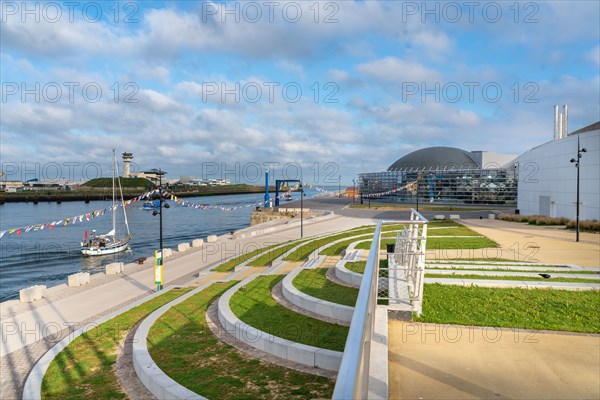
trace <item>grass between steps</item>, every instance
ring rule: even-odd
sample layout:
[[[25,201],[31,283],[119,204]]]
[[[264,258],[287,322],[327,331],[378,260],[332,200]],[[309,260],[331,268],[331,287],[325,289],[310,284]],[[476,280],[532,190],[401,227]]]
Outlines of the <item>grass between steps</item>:
[[[142,304],[86,332],[77,338],[61,351],[51,363],[44,377],[42,385],[42,398],[73,399],[87,398],[92,399],[122,399],[127,398],[114,371],[118,346],[130,330],[149,314],[163,305],[189,291],[191,289],[173,289]]]
[[[249,265],[257,267],[266,266],[270,265],[274,260],[281,256],[288,251],[297,246],[308,241],[303,239],[302,241],[297,241],[281,247],[273,249],[266,253],[249,263]]]
[[[189,389],[210,399],[294,399],[331,398],[334,383],[326,378],[299,372],[248,357],[242,354],[229,345],[218,340],[209,329],[205,317],[208,306],[219,296],[236,282],[214,284],[166,312],[151,328],[148,338],[150,354],[160,368],[172,378]]]
[[[220,272],[228,272],[233,270],[237,266],[251,258],[260,254],[264,252],[269,253],[279,245],[271,245],[266,247],[257,249],[251,251],[229,260],[221,264],[215,268],[213,268],[213,271]]]
[[[257,329],[278,337],[312,346],[339,351],[343,351],[348,331],[346,327],[317,320],[294,312],[278,304],[271,296],[271,290],[284,276],[273,275],[275,276],[259,276],[248,284],[243,289],[236,292],[230,302],[231,309],[238,318],[247,324]]]
[[[444,249],[477,249],[493,247],[498,247],[497,243],[485,237],[464,238],[444,237],[434,237],[427,237],[427,250],[430,251]],[[354,248],[359,249],[370,249],[372,240],[360,243]],[[381,240],[380,249],[385,249],[387,244],[395,243],[397,239],[387,239]]]
[[[354,307],[359,292],[358,288],[354,288],[340,285],[332,282],[326,278],[327,268],[317,268],[315,269],[309,269],[301,271],[295,278],[292,283],[298,290],[311,296],[334,303],[350,306]]]
[[[423,313],[420,317],[416,317],[417,321],[434,323],[530,329],[551,330],[579,332],[600,333],[600,293],[596,291],[574,291],[547,289],[527,289],[467,287],[433,284],[425,284],[424,292]]]
[[[448,275],[450,274],[425,273],[425,278],[440,278],[463,279],[497,280],[526,281],[564,282],[581,283],[600,283],[600,279],[595,279],[559,277],[544,278],[540,276],[535,277],[527,276],[519,276],[515,275],[509,276],[480,275],[474,274],[463,274],[459,273]]]
[[[309,255],[320,247],[324,246],[337,240],[354,237],[362,235],[373,234],[376,228],[374,227],[355,229],[343,232],[339,234],[313,240],[300,247],[285,258],[288,261],[304,261]],[[344,248],[354,240],[350,240],[345,246],[340,248],[336,243],[331,250],[326,249],[320,254],[333,255],[339,255]],[[395,224],[383,226],[383,231],[394,231],[402,229],[403,225]],[[364,238],[368,238],[366,235]]]
[[[361,274],[363,274],[366,266],[366,261],[360,261],[356,262],[348,262],[344,265],[348,270]]]
[[[551,274],[555,273],[566,274],[576,274],[595,275],[600,276],[599,272],[595,271],[575,270],[567,268],[563,268],[566,270],[548,270],[548,268],[553,268],[549,266],[542,267],[541,265],[539,269],[531,269],[523,270],[507,268],[471,268],[470,269],[468,265],[464,265],[460,267],[452,267],[452,268],[433,266],[427,266],[425,271],[434,269],[437,270],[444,270],[455,271],[459,273],[465,270],[472,271],[504,272],[513,272],[522,273],[526,272],[531,273],[543,273],[545,272]],[[553,267],[558,269],[559,267]]]

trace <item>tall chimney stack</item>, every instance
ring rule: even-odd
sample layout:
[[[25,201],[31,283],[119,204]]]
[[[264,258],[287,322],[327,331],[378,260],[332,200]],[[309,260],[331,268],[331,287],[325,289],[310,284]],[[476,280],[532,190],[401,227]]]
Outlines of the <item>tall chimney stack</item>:
[[[554,105],[554,140],[556,140],[560,139],[560,135],[559,118],[558,105]]]
[[[562,138],[566,138],[568,133],[568,107],[567,105],[563,105],[563,112],[562,131]]]
[[[562,139],[563,131],[562,133],[563,123],[563,115],[561,112],[559,115],[559,123],[558,121],[559,127],[559,139]]]

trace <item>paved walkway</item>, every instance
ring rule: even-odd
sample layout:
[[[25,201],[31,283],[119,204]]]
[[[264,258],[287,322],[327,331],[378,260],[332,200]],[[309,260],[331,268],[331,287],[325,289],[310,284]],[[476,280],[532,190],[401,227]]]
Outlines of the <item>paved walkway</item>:
[[[389,398],[394,399],[563,399],[600,399],[600,336],[518,330],[412,323],[389,320]]]
[[[14,301],[0,303],[0,312],[3,316],[2,321],[2,341],[0,345],[0,364],[1,368],[0,381],[0,399],[20,399],[24,381],[34,364],[50,347],[74,329],[99,318],[155,291],[153,271],[150,266],[141,270],[136,266],[133,273],[95,285],[74,288],[62,287],[53,295],[56,300],[35,302],[24,305]],[[165,260],[165,285],[180,285],[189,282],[213,266],[233,256],[237,256],[257,248],[300,238],[300,227],[295,227],[266,234],[239,239],[224,234],[216,243],[205,243],[204,247]],[[316,222],[304,225],[304,237],[322,235],[345,230],[364,225],[367,220],[337,216],[320,222]],[[216,279],[215,275],[211,274],[203,279]],[[249,270],[242,273],[240,276],[253,272]]]
[[[508,259],[516,261],[522,261],[561,264],[574,264],[587,267],[600,267],[600,234],[580,232],[580,243],[575,242],[575,233],[562,228],[531,225],[498,220],[478,219],[468,219],[459,221],[479,233],[497,242],[501,248],[493,249],[480,249],[440,250],[436,251],[428,249],[428,262],[453,258],[482,258],[495,257]]]

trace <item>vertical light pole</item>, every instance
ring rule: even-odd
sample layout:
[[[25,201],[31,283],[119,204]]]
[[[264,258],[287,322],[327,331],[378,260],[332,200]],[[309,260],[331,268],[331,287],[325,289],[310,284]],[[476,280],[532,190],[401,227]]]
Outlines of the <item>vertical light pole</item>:
[[[160,169],[158,170],[159,180],[159,210],[153,210],[153,216],[159,215],[159,242],[160,256],[157,260],[157,265],[154,267],[158,270],[155,272],[155,282],[157,286],[157,291],[163,290],[163,267],[164,263],[163,242],[163,219],[162,215],[163,205],[164,200],[162,192],[162,170]],[[164,208],[169,208],[169,204],[164,204]]]
[[[577,170],[576,187],[576,242],[579,242],[580,231],[579,224],[580,187],[580,160],[583,153],[587,152],[586,148],[580,148],[580,139],[578,134],[577,143],[577,158],[572,158],[569,162],[574,163]]]
[[[342,198],[341,197],[341,174],[338,178],[338,197]]]
[[[301,205],[301,218],[300,233],[300,237],[303,238],[303,201],[304,193],[303,184],[304,183],[300,182],[300,187],[301,197],[300,201]]]
[[[352,194],[353,198],[352,196],[352,200],[353,204],[355,202],[356,192],[356,183],[354,177],[353,180],[353,185]]]
[[[416,210],[418,213],[419,209],[419,181],[417,178],[416,187]]]

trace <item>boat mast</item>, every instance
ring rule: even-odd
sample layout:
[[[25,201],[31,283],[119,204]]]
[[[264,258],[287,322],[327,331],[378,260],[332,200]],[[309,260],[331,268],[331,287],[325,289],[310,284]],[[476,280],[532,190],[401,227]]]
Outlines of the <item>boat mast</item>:
[[[116,220],[115,199],[115,167],[116,163],[115,154],[116,149],[113,148],[112,164],[113,162],[112,169],[113,172],[112,177],[112,209],[113,207],[112,214],[112,228],[113,236],[115,236],[116,230],[115,232],[116,226]]]
[[[121,199],[121,203],[123,207],[124,218],[127,232],[127,235],[130,236],[130,234],[127,217],[126,213],[126,209],[124,201],[123,192],[121,183],[120,178],[118,178],[119,190],[120,195]],[[117,172],[117,175],[119,175],[118,164],[115,163],[115,168]]]

